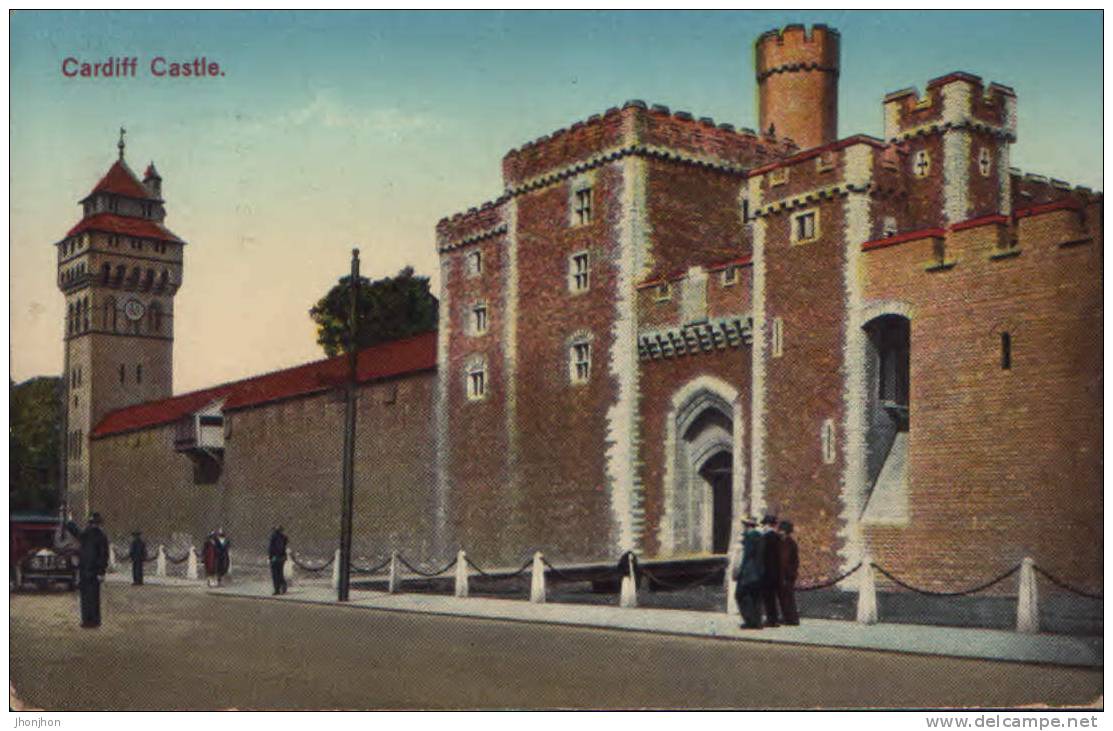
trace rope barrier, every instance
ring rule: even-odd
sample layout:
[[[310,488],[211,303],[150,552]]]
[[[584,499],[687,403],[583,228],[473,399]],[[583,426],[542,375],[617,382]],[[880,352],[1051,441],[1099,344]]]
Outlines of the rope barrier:
[[[465,560],[466,564],[472,568],[482,576],[488,578],[494,578],[493,576],[485,571],[473,562],[470,558],[465,555]]]
[[[655,583],[660,585],[668,589],[681,590],[691,588],[707,581],[717,574],[721,569],[717,568],[688,583],[680,584],[676,584],[661,579],[648,570],[643,567],[642,574]]]
[[[800,592],[807,592],[831,587],[847,578],[859,570],[864,565],[860,562],[851,569],[840,576],[817,584],[797,587],[795,587],[795,591]]]
[[[550,563],[547,558],[542,555],[542,563],[553,572],[554,576],[568,582],[582,581],[585,579],[580,579],[574,578],[562,572]]]
[[[1020,564],[990,581],[967,590],[948,592],[921,589],[910,585],[902,581],[877,564],[870,564],[885,576],[899,586],[915,593],[930,596],[942,596],[946,597],[965,596],[980,592],[1010,577],[1021,569]]]
[[[390,564],[391,560],[389,556],[385,561],[371,568],[366,568],[358,567],[353,563],[349,565],[351,572],[362,574],[373,574],[377,573]]]
[[[331,566],[335,559],[335,556],[332,556],[323,563],[317,566],[314,566],[302,563],[296,553],[291,553],[291,559],[295,566],[303,570],[311,572],[319,572],[324,570]]]
[[[454,557],[445,567],[438,571],[430,573],[417,569],[410,564],[399,554],[399,562],[413,573],[423,577],[432,578],[444,573],[456,565],[457,559]]]
[[[1103,596],[1084,591],[1070,585],[1046,571],[1037,565],[1034,565],[1034,570],[1055,585],[1071,593],[1087,598],[1099,601],[1103,601]]]

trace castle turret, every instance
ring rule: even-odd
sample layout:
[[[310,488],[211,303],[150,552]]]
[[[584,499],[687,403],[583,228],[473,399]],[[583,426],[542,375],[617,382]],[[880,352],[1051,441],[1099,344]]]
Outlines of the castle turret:
[[[162,179],[155,167],[153,161],[149,163],[145,173],[143,183],[146,188],[152,197],[161,200],[162,194],[161,189]]]
[[[837,111],[840,40],[839,31],[817,23],[809,31],[802,25],[789,25],[781,31],[772,30],[761,35],[755,43],[755,70],[758,88],[759,129],[763,132],[791,138],[802,150],[835,141],[837,137]]]

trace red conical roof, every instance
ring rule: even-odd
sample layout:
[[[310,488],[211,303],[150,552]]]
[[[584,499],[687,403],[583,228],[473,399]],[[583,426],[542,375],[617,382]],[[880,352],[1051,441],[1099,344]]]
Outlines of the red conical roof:
[[[86,199],[97,193],[106,192],[134,198],[154,200],[147,190],[122,159],[117,160],[89,194]]]

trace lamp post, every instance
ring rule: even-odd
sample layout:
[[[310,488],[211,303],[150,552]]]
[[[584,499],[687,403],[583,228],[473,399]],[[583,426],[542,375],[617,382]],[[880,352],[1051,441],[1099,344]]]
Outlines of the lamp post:
[[[358,348],[358,311],[357,307],[359,287],[359,249],[353,249],[349,287],[349,296],[348,371],[345,387],[345,426],[344,433],[342,502],[338,594],[338,601],[345,602],[349,599],[354,491],[355,413]]]

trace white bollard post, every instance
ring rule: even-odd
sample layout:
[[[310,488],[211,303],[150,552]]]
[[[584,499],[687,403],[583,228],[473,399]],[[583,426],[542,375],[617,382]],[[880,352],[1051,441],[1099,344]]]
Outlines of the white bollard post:
[[[1022,633],[1035,634],[1039,632],[1039,626],[1040,622],[1038,600],[1038,590],[1034,566],[1034,560],[1030,557],[1025,557],[1022,562],[1019,577],[1016,631]]]
[[[189,555],[187,567],[187,578],[191,580],[197,580],[199,577],[197,555],[195,548],[190,546],[189,551]]]
[[[294,577],[294,567],[291,549],[287,548],[286,551],[286,560],[283,569],[283,577],[287,582],[291,582]]]
[[[878,620],[878,611],[874,576],[871,558],[867,553],[863,558],[859,580],[859,591],[857,609],[857,622],[863,624],[876,624]]]
[[[620,607],[627,608],[635,608],[637,605],[637,598],[636,579],[634,569],[634,560],[628,561],[628,570],[627,575],[623,576],[621,580],[620,591]]]
[[[335,590],[339,589],[340,579],[340,548],[335,551],[333,563],[331,587]]]
[[[466,554],[464,550],[459,550],[457,556],[455,580],[455,597],[460,598],[465,598],[469,596],[468,571],[466,560]]]
[[[530,599],[531,603],[545,603],[546,599],[546,592],[544,571],[544,567],[542,557],[542,553],[539,551],[534,553],[532,568]]]
[[[399,587],[398,564],[398,555],[397,551],[392,551],[388,584],[388,592],[393,594],[398,592]]]
[[[119,567],[118,566],[116,554],[114,546],[110,542],[108,547],[109,559],[109,571],[113,573],[118,572]]]
[[[734,552],[732,552],[727,568],[725,577],[726,595],[726,611],[728,616],[739,617],[741,614],[736,595],[736,589],[737,583],[734,577],[735,569],[740,561],[740,557]]]
[[[160,577],[167,577],[167,571],[166,558],[164,546],[161,543],[158,548],[156,567],[156,575]]]

